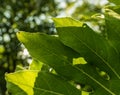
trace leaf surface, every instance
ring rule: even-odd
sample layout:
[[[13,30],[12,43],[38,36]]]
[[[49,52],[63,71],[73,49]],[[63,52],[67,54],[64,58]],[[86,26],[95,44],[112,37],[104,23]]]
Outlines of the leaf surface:
[[[36,60],[32,60],[32,62],[29,67],[30,70],[40,70],[40,72],[43,66],[43,63]]]
[[[111,42],[99,34],[95,32],[85,24],[82,25],[84,26],[79,27],[71,26],[73,25],[66,26],[66,24],[64,28],[63,24],[61,27],[60,24],[63,21],[58,21],[60,20],[56,18],[56,20],[54,20],[55,24],[57,28],[58,34],[60,39],[63,44],[71,48],[80,53],[81,56],[85,58],[85,59],[88,63],[88,64],[83,66],[79,66],[79,69],[82,69],[83,73],[92,80],[95,84],[94,85],[90,84],[90,80],[88,83],[94,87],[97,83],[96,88],[98,87],[98,85],[102,87],[95,90],[97,91],[93,94],[98,95],[118,95],[119,93],[114,92],[112,88],[111,90],[112,85],[110,88],[109,80],[105,82],[104,80],[100,79],[96,72],[96,68],[98,68],[101,70],[105,71],[110,76],[110,80],[118,80],[119,82],[120,76],[120,72],[118,67],[120,67],[119,53],[116,49],[111,43]],[[96,93],[101,90],[99,89],[105,89],[100,91],[102,91],[106,90],[103,94],[99,93],[101,94]],[[75,21],[71,22],[74,23],[74,22]],[[107,92],[109,93],[106,93]]]
[[[107,25],[106,30],[108,41],[109,39],[111,43],[114,47],[115,49],[116,47],[116,51],[120,52],[120,40],[119,42],[120,38],[120,29],[119,24],[120,26],[120,19],[118,19],[114,17],[112,17],[108,15],[106,15],[106,20],[105,18],[106,22],[106,27]]]
[[[56,72],[62,75],[70,78],[71,80],[71,75],[75,76],[74,75],[74,72],[78,72],[74,67],[73,69],[72,65],[73,58],[79,57],[81,55],[70,48],[62,44],[59,40],[59,39],[53,36],[50,36],[45,34],[35,33],[31,33],[21,32],[17,34],[20,41],[23,42],[26,47],[30,53],[33,58],[39,60],[41,62],[50,66],[54,69],[56,70]]]
[[[6,79],[8,83],[8,86],[9,90],[12,94],[13,95],[81,95],[79,90],[77,90],[74,86],[70,85],[67,81],[63,80],[60,78],[59,77],[59,76],[44,72],[40,72],[33,70],[35,71],[27,70],[25,71],[20,71],[12,74],[8,74],[6,75]]]
[[[81,92],[77,89],[71,85],[66,81],[63,81],[65,80],[61,78],[56,75],[55,75],[48,73],[44,73],[40,72],[38,75],[38,76],[35,83],[35,87],[34,92],[35,90],[34,94],[37,95],[39,95],[39,93],[42,93],[42,95],[81,95]],[[41,88],[43,89],[40,89]]]
[[[14,72],[16,73],[6,74],[6,79],[8,83],[7,82],[8,88],[10,91],[10,92],[15,93],[12,95],[19,95],[19,93],[23,92],[21,93],[25,93],[22,95],[33,95],[34,91],[33,92],[34,83],[38,73],[38,71],[33,71],[21,70],[23,71]],[[16,88],[19,90],[17,91],[13,90]]]
[[[28,95],[26,92],[19,87],[13,83],[9,82],[7,82],[7,86],[5,87],[7,87],[7,91],[13,95]]]
[[[120,90],[119,82],[120,84],[120,72],[118,67],[120,67],[120,60],[119,41],[118,43],[119,36],[118,27],[117,31],[113,30],[117,33],[109,32],[110,30],[106,29],[107,36],[106,38],[104,37],[100,34],[94,31],[85,24],[71,18],[54,18],[55,25],[58,32],[58,37],[50,36],[45,34],[37,33],[33,33],[21,32],[17,33],[17,36],[19,40],[23,43],[30,53],[34,60],[37,60],[45,64],[50,66],[50,68],[54,69],[56,73],[55,72],[56,75],[41,71],[35,76],[33,75],[35,80],[32,85],[29,86],[33,88],[29,88],[32,92],[35,95],[42,93],[42,95],[81,95],[81,91],[80,91],[67,82],[72,81],[74,85],[78,85],[80,84],[82,89],[80,90],[91,91],[90,95],[119,95],[120,93],[119,88]],[[113,18],[114,23],[109,23],[109,20],[106,20],[106,24],[109,24],[108,26],[113,25],[111,29],[111,30],[115,27],[114,25],[116,22],[119,23],[119,20],[118,22]],[[31,65],[31,69],[42,69],[41,64],[38,68]],[[14,80],[10,81],[6,76],[7,81],[14,84],[15,85],[19,85],[13,81]],[[29,93],[26,89],[22,90],[26,93]],[[105,72],[103,76],[99,73],[101,72]],[[23,88],[24,87],[19,86],[19,90]],[[109,78],[102,77],[105,75],[109,77]],[[84,88],[84,85],[87,85],[87,88]],[[111,38],[114,37],[117,36],[117,38]],[[85,64],[80,64],[83,63]],[[19,79],[22,80],[24,79]]]

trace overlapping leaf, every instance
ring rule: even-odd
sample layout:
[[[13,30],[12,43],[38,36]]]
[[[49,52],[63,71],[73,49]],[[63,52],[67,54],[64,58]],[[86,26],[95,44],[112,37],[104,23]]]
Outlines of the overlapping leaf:
[[[40,72],[33,70],[35,71],[28,70],[24,70],[26,71],[21,71],[11,74],[7,74],[6,76],[8,91],[12,93],[12,95],[80,95],[80,94],[79,90],[78,90],[67,82],[63,80],[57,76],[49,73],[44,72]]]
[[[99,85],[109,93],[108,95],[115,95],[119,94],[119,92],[115,93],[115,92],[111,90],[114,90],[110,88],[112,88],[112,85],[109,84],[109,81],[114,80],[118,80],[119,82],[120,76],[120,72],[118,67],[120,67],[120,61],[119,57],[120,57],[118,50],[111,44],[110,40],[108,40],[103,37],[99,34],[95,32],[86,25],[84,25],[80,27],[75,27],[71,25],[71,26],[66,27],[66,24],[64,28],[64,23],[62,26],[58,26],[59,25],[58,23],[62,23],[58,21],[60,20],[56,18],[55,23],[56,24],[58,24],[57,26],[58,35],[59,35],[60,39],[65,45],[70,47],[81,54],[87,61],[88,63],[89,64],[84,67],[86,68],[80,67],[80,69],[81,69],[86,73],[88,77],[92,79],[95,83]],[[95,73],[96,71],[94,67],[94,66],[108,73],[110,77],[110,80],[105,83],[103,79],[102,81]],[[106,95],[108,94],[104,92],[104,95]],[[69,19],[70,23],[71,23],[72,19],[71,22]],[[98,95],[98,92],[97,94],[94,95]],[[90,85],[92,85],[91,83]],[[103,91],[102,89],[101,91]],[[101,95],[103,95],[102,93]]]
[[[85,24],[70,18],[54,18],[54,22],[55,22],[59,37],[57,38],[52,36],[44,35],[46,34],[33,33],[19,32],[17,35],[19,39],[26,47],[30,53],[33,58],[33,59],[38,60],[43,63],[48,65],[54,69],[60,77],[56,75],[50,74],[45,72],[45,73],[40,72],[37,77],[35,77],[34,85],[32,85],[33,90],[34,94],[35,95],[81,95],[80,91],[79,91],[68,83],[67,80],[71,80],[75,83],[77,83],[83,85],[87,85],[91,87],[92,91],[91,95],[119,95],[120,93],[119,88],[120,90],[119,82],[120,84],[120,73],[119,69],[120,65],[119,45],[118,38],[119,40],[119,35],[117,35],[117,39],[111,37],[116,37],[116,34],[113,32],[109,33],[109,31],[107,28],[108,34],[108,39],[105,38],[101,35],[95,32]],[[84,58],[87,62],[87,64],[71,63],[76,59],[81,57],[85,57]],[[15,83],[14,80],[9,80],[10,77],[8,73],[7,81],[12,83],[20,87],[21,83],[20,85]],[[110,78],[105,78],[101,76],[99,71],[103,71]],[[25,89],[24,92],[28,93]],[[107,23],[109,24],[108,26],[112,25],[111,24]],[[27,94],[29,95],[33,95],[33,94]],[[119,34],[119,31],[116,32]],[[67,90],[70,89],[70,91]],[[65,79],[66,81],[63,80]],[[64,88],[61,87],[63,86]]]
[[[70,78],[71,77],[71,73],[74,73],[72,74],[73,76],[76,71],[77,73],[77,70],[73,68],[72,67],[72,61],[73,57],[78,57],[79,55],[78,53],[71,49],[65,46],[55,37],[50,36],[43,34],[36,33],[32,33],[20,32],[19,34],[18,32],[18,37],[21,42],[23,42],[30,52],[31,56],[32,54],[33,59],[38,60],[46,64],[47,64],[52,67],[59,73],[62,75]],[[61,84],[58,86],[61,86],[61,91],[63,86],[63,89],[68,88],[70,89],[71,88],[71,91],[64,91],[61,93],[65,93],[60,95],[73,95],[73,94],[77,95],[81,95],[81,92],[74,87],[70,86],[70,83],[68,86],[70,87],[65,87],[66,84],[68,84],[64,82],[65,85],[62,84],[62,81]],[[51,90],[53,89],[52,88],[56,89],[60,89],[59,87],[55,86],[54,87],[54,82],[55,82],[53,79],[53,81],[49,87],[49,89],[48,93],[45,93],[45,95],[54,95],[54,93],[49,94],[51,93],[49,92],[55,92]],[[39,95],[41,93],[40,91],[35,89],[34,92],[35,90],[35,95]],[[39,80],[36,80],[36,84],[37,86],[41,86],[42,85],[37,85]],[[47,87],[45,82],[42,83],[44,84],[46,88]],[[47,77],[43,77],[45,78],[49,80],[50,79],[46,76]],[[12,81],[15,85],[14,80],[12,80]],[[72,89],[76,90],[77,91],[73,91]],[[44,95],[44,90],[42,94]],[[59,84],[60,83],[55,83],[57,84]],[[8,78],[7,81],[9,81]],[[27,76],[26,73],[25,75]],[[39,76],[38,79],[40,78]],[[74,70],[71,70],[72,69]],[[57,82],[57,79],[56,80]],[[47,83],[47,80],[46,81]]]
[[[33,92],[34,83],[36,79],[38,72],[39,71],[30,71],[24,70],[26,71],[22,70],[24,71],[19,71],[14,73],[8,74],[6,74],[6,79],[8,83],[7,82],[8,91],[12,93],[12,95],[33,95],[34,91]]]
[[[72,68],[71,65],[72,67],[72,62],[73,58],[81,56],[76,52],[70,48],[69,48],[61,43],[58,39],[58,38],[51,36],[43,34],[37,33],[32,33],[20,32],[19,34],[18,32],[18,37],[21,42],[23,42],[26,47],[30,53],[34,60],[35,59],[36,59],[52,67],[59,73],[66,76],[66,75],[71,77],[71,74],[69,74],[74,72],[72,71],[67,71],[67,69]],[[75,68],[75,72],[77,72],[76,70]]]

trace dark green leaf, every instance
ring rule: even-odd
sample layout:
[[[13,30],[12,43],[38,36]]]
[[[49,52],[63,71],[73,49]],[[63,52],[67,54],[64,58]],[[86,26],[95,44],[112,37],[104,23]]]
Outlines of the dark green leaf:
[[[35,95],[39,95],[41,93],[43,95],[81,95],[81,92],[74,87],[69,84],[65,81],[57,76],[52,74],[40,72],[38,75],[38,78],[37,76],[35,84],[34,88],[35,86],[34,93]]]
[[[79,68],[90,80],[88,80],[88,84],[92,85],[96,90],[94,93],[94,95],[113,95],[120,94],[115,92],[110,88],[109,80],[105,82],[105,80],[100,79],[97,73],[94,72],[96,72],[96,68],[98,68],[101,70],[105,71],[110,76],[110,80],[115,79],[120,79],[120,72],[118,67],[120,67],[119,52],[111,45],[110,41],[105,39],[104,37],[99,34],[95,32],[90,28],[86,25],[80,26],[82,27],[77,27],[68,25],[68,28],[66,24],[68,23],[68,21],[65,25],[65,28],[63,23],[62,27],[61,25],[60,27],[62,21],[58,21],[63,19],[56,18],[56,20],[54,20],[57,27],[57,29],[60,39],[65,45],[70,47],[76,51],[79,52],[81,56],[85,58],[85,59],[88,63],[87,65],[81,66]],[[90,82],[92,79],[93,83],[90,83]],[[99,93],[100,90],[104,92]],[[98,89],[98,85],[100,86]],[[105,89],[107,91],[104,91]],[[104,90],[102,90],[103,88]],[[63,20],[64,22],[64,19]],[[71,24],[71,21],[70,22]]]
[[[49,36],[45,34],[33,33],[19,32],[17,35],[19,39],[26,47],[30,53],[33,58],[36,59],[41,62],[48,65],[54,69],[57,72],[56,75],[45,73],[40,72],[36,78],[36,79],[34,87],[38,87],[38,89],[33,88],[36,94],[36,95],[40,92],[44,95],[54,95],[58,94],[68,95],[72,94],[74,88],[71,88],[71,92],[64,93],[64,89],[59,90],[58,88],[62,88],[60,87],[62,86],[57,86],[56,85],[56,84],[60,84],[59,81],[56,83],[52,84],[51,80],[59,80],[63,79],[68,80],[72,80],[76,85],[80,84],[83,90],[87,91],[91,91],[90,95],[118,95],[120,94],[119,89],[119,83],[117,86],[116,82],[120,83],[119,82],[120,78],[120,72],[118,67],[120,67],[120,59],[119,61],[120,54],[118,48],[119,50],[119,45],[116,41],[115,39],[111,40],[110,37],[112,38],[109,34],[107,39],[100,34],[95,32],[85,24],[70,18],[62,18],[56,19],[54,17],[54,21],[56,25],[59,36],[60,37],[57,37]],[[82,58],[81,57],[85,59],[87,62],[87,64],[79,64],[83,61],[78,60],[76,59]],[[107,79],[100,75],[100,71],[105,73],[105,74],[110,77]],[[68,87],[65,81],[61,81],[66,85],[67,89]],[[78,95],[81,93],[78,94],[77,90],[73,93],[77,93],[75,94]],[[61,77],[56,76],[59,74]],[[58,87],[54,89],[55,86]],[[77,60],[76,62],[75,64],[75,60]],[[46,80],[47,78],[47,82],[45,82]],[[86,85],[85,87],[84,89],[84,85]]]
[[[116,50],[116,51],[120,53],[120,26],[119,28],[120,23],[120,19],[107,15],[106,16],[106,31],[108,40],[110,41],[112,45]]]
[[[30,53],[33,58],[39,60],[39,61],[44,63],[50,66],[54,69],[55,69],[57,73],[62,74],[64,77],[64,75],[68,77],[68,75],[71,80],[71,75],[75,76],[74,75],[74,72],[78,72],[77,70],[72,67],[72,64],[73,58],[81,56],[79,54],[70,48],[69,48],[65,46],[60,42],[58,38],[44,34],[37,33],[33,33],[21,32],[17,34],[20,41],[23,42],[26,47]]]

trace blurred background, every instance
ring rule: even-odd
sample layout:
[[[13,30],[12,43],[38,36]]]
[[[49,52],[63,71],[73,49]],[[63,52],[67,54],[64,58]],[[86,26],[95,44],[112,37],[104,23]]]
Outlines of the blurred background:
[[[0,0],[0,95],[5,95],[6,89],[6,85],[5,81],[4,76],[5,73],[14,72],[16,68],[17,65],[21,66],[25,68],[28,66],[31,60],[31,58],[27,51],[21,43],[17,40],[16,36],[16,32],[20,31],[33,32],[42,32],[46,33],[50,35],[53,34],[57,34],[56,30],[55,30],[53,22],[51,19],[53,17],[63,17],[68,16],[82,21],[86,21],[87,24],[91,26],[94,26],[94,30],[99,31],[97,32],[102,31],[103,23],[102,18],[101,20],[95,19],[94,18],[94,16],[92,17],[95,21],[90,21],[91,16],[95,14],[101,14],[103,13],[103,9],[105,5],[109,4],[110,3],[106,0]],[[96,22],[96,20],[97,20],[99,21]]]

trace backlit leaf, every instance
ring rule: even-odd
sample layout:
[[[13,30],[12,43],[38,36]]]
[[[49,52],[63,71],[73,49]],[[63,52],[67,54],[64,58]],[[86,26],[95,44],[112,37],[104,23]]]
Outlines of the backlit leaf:
[[[20,71],[13,74],[8,74],[6,75],[6,79],[8,83],[7,83],[9,91],[10,93],[11,91],[12,95],[81,95],[81,92],[75,88],[75,87],[71,85],[66,81],[60,78],[59,77],[59,76],[44,72],[40,72],[33,70],[35,71],[27,70],[25,71]]]

